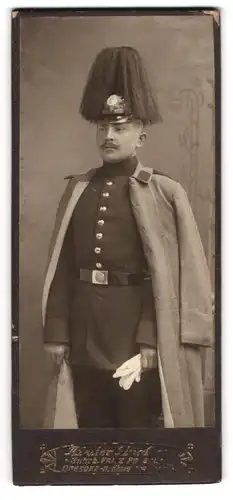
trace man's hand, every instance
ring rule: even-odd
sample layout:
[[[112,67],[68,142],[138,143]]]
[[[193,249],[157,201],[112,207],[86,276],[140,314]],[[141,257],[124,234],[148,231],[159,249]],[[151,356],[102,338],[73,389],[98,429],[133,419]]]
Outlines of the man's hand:
[[[147,346],[141,346],[140,350],[141,356],[141,369],[144,370],[152,369],[157,367],[157,353],[155,349]]]
[[[52,361],[56,364],[62,364],[63,360],[66,359],[67,359],[69,352],[69,346],[62,344],[64,345],[52,344],[54,343],[48,344],[50,343],[44,345],[45,349],[45,350],[50,356]]]

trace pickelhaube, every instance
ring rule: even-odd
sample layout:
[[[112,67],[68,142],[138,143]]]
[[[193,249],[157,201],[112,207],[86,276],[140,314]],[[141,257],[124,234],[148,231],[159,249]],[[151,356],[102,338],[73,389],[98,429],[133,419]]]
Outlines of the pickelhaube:
[[[122,46],[124,47],[112,47],[103,49],[97,56],[91,67],[81,101],[80,110],[82,117],[90,122],[98,123],[100,121],[108,119],[120,123],[133,120],[139,120],[145,125],[157,123],[161,121],[161,116],[159,112],[157,103],[153,94],[143,60],[135,48]]]
[[[123,123],[131,121],[133,119],[133,115],[128,104],[125,102],[124,98],[118,95],[114,94],[111,94],[107,99],[102,109],[102,119],[103,119],[119,123]]]

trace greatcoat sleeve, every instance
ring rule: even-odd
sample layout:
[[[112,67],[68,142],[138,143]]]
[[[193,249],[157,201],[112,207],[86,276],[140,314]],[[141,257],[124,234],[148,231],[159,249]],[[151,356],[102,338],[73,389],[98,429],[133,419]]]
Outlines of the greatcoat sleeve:
[[[213,343],[213,317],[211,295],[212,297],[209,271],[200,236],[194,216],[186,193],[178,182],[174,196],[174,201],[177,219],[177,231],[179,250],[180,274],[180,309],[181,319],[181,342],[185,344],[190,344],[202,346],[211,346]]]
[[[150,279],[149,281],[145,280],[143,284],[142,291],[142,309],[139,323],[137,328],[136,337],[136,343],[142,345],[148,346],[154,348],[156,347],[156,321],[154,305],[153,293]]]
[[[60,255],[55,275],[52,283],[50,289],[47,305],[44,332],[44,343],[69,343],[69,315],[74,273],[74,247],[72,227],[72,220],[67,230]]]

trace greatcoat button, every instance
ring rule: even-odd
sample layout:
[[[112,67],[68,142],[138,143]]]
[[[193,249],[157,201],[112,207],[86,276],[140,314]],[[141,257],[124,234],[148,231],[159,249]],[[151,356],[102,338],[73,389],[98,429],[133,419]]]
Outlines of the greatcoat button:
[[[101,252],[101,248],[99,247],[95,247],[94,251],[96,254],[100,254]]]
[[[104,220],[98,220],[98,225],[103,226],[104,224]]]
[[[98,269],[102,268],[102,264],[98,262],[97,261],[96,266]]]
[[[103,234],[104,233],[97,233],[96,236],[96,238],[100,240],[101,238],[102,240]]]
[[[103,192],[103,197],[107,197],[105,198],[109,197],[109,192]]]
[[[105,206],[100,206],[100,211],[106,212],[105,211],[107,210],[107,207]]]
[[[112,186],[113,184],[113,182],[112,181],[108,181],[105,183],[109,186]]]

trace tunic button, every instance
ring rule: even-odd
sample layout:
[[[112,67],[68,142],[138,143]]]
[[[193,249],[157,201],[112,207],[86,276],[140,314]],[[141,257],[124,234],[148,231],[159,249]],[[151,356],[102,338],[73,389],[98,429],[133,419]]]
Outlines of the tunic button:
[[[96,236],[96,238],[100,240],[101,238],[102,240],[103,234],[104,233],[97,233]]]
[[[107,197],[105,198],[109,197],[109,193],[107,192],[103,192],[103,197]]]
[[[103,226],[104,224],[104,220],[98,220],[98,225]]]
[[[113,182],[112,181],[108,181],[105,183],[109,186],[112,186],[113,184]]]
[[[100,206],[100,211],[104,212],[108,209],[107,208],[106,206]]]
[[[98,269],[102,268],[102,264],[98,262],[97,261],[96,266]]]
[[[100,247],[96,247],[94,250],[94,251],[96,254],[100,254],[101,252],[101,248]]]

